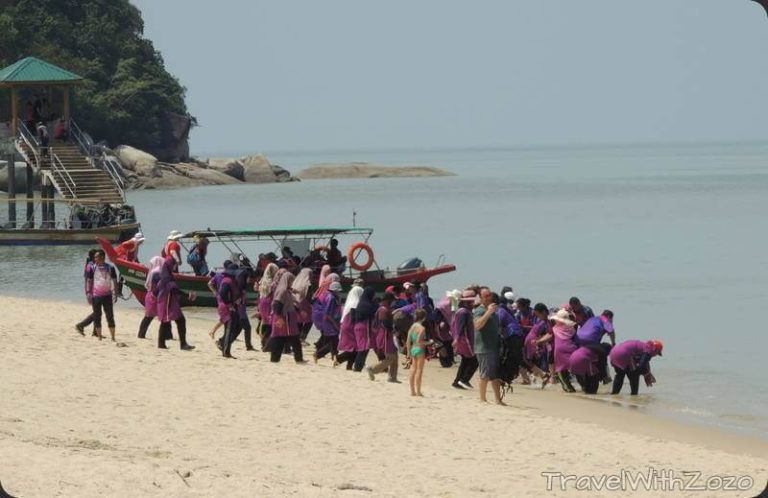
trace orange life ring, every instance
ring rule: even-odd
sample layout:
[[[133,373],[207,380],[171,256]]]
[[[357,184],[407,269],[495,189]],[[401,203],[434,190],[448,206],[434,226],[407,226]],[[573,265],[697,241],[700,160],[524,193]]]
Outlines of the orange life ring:
[[[362,272],[366,271],[371,268],[374,262],[374,254],[372,248],[363,242],[359,242],[352,245],[349,249],[347,256],[348,262],[353,269]],[[363,251],[367,254],[367,258],[364,264],[359,263],[356,261],[356,257],[361,251]]]

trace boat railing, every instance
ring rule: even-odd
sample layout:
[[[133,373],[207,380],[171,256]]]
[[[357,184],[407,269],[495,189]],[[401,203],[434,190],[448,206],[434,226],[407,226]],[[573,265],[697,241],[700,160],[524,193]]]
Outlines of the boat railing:
[[[136,223],[135,218],[121,216],[120,211],[105,215],[105,207],[100,201],[92,200],[43,199],[39,197],[30,198],[20,197],[0,199],[0,229],[58,229],[65,230],[99,228]],[[16,205],[16,215],[12,221],[8,207],[11,203]],[[49,209],[43,209],[47,202]]]
[[[54,181],[60,181],[73,198],[77,197],[75,190],[76,190],[76,185],[68,170],[66,169],[57,155],[51,153],[51,171],[54,176],[58,174],[58,178],[54,178]]]
[[[437,268],[445,264],[446,262],[446,258],[445,254],[440,254],[435,265],[436,269]]]

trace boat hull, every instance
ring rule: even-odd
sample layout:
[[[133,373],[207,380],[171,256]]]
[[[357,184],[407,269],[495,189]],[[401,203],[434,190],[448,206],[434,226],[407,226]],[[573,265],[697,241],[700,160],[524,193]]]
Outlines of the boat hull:
[[[382,272],[367,272],[354,277],[363,279],[364,285],[373,287],[378,294],[382,294],[389,285],[401,285],[406,282],[422,284],[437,275],[451,272],[456,270],[455,265],[444,265],[440,267],[421,269],[393,275]],[[107,241],[103,239],[96,239],[105,251],[109,259],[118,269],[125,280],[125,282],[139,302],[143,304],[145,292],[145,283],[148,270],[143,264],[127,261],[118,257],[114,247]],[[215,297],[207,286],[209,277],[180,273],[175,275],[178,287],[184,292],[181,304],[183,306],[215,307],[217,305]],[[341,281],[345,294],[352,285],[354,278],[342,277]],[[249,303],[255,304],[257,297],[256,292],[250,291],[248,295]],[[196,299],[192,302],[186,297],[189,292],[196,294]]]
[[[0,229],[0,246],[7,245],[89,245],[94,243],[97,238],[106,239],[111,245],[128,239],[134,235],[139,229],[140,224],[126,224],[109,227],[105,227],[93,229],[74,229],[70,230],[58,229]]]

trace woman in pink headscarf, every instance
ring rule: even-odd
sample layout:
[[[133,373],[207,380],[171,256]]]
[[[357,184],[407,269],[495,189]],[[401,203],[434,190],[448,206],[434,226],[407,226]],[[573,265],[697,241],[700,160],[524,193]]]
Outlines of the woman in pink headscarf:
[[[311,278],[312,270],[309,268],[303,268],[296,277],[291,287],[293,293],[297,303],[298,323],[300,339],[303,346],[309,345],[305,341],[312,327],[312,307],[309,296],[309,292],[311,285]]]
[[[257,290],[259,294],[258,309],[258,313],[261,323],[258,332],[261,338],[262,347],[262,351],[266,351],[269,338],[271,334],[271,316],[272,294],[272,289],[278,269],[278,266],[274,263],[269,263],[266,267],[262,276],[258,284]]]
[[[291,272],[283,271],[274,286],[272,302],[272,330],[269,347],[271,355],[270,361],[276,363],[280,361],[284,348],[289,345],[292,349],[296,363],[304,363],[301,342],[299,336],[297,302],[291,287],[296,277]]]
[[[145,313],[139,327],[138,338],[142,339],[146,338],[146,334],[151,323],[157,315],[157,304],[154,289],[160,278],[160,274],[164,261],[162,257],[158,256],[154,256],[150,261],[149,268],[145,282],[145,287],[146,291],[144,299],[144,305]]]
[[[181,350],[191,350],[195,348],[186,342],[186,321],[181,308],[181,298],[182,292],[177,283],[173,274],[177,269],[177,263],[173,257],[169,256],[164,259],[160,272],[160,278],[154,289],[157,305],[157,317],[161,324],[158,336],[158,348],[167,349],[165,342],[166,338],[171,332],[171,321],[176,322]],[[187,297],[192,300],[196,297],[190,292]]]
[[[312,297],[313,299],[317,299],[320,296],[325,292],[327,292],[331,282],[330,276],[336,274],[332,274],[331,267],[326,264],[321,269],[318,280],[318,287]],[[339,275],[336,275],[337,280]]]

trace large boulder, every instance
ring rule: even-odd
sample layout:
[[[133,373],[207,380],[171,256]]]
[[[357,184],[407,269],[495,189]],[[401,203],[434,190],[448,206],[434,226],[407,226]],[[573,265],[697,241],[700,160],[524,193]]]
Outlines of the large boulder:
[[[158,159],[154,156],[148,153],[127,145],[120,145],[113,151],[122,164],[123,168],[133,172],[140,176],[155,176],[159,175],[158,166]]]
[[[139,176],[136,183],[132,188],[155,189],[166,189],[192,187],[208,185],[223,185],[240,183],[238,180],[223,173],[215,170],[201,167],[197,164],[193,163],[180,163],[174,164],[158,163],[157,174],[145,177]]]
[[[248,183],[269,183],[294,181],[298,180],[291,176],[290,172],[277,165],[272,165],[264,155],[258,154],[259,155],[247,156],[239,160],[244,168],[244,181]]]
[[[240,181],[245,181],[244,166],[239,160],[230,158],[209,158],[205,164],[208,168],[225,174]]]

